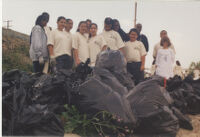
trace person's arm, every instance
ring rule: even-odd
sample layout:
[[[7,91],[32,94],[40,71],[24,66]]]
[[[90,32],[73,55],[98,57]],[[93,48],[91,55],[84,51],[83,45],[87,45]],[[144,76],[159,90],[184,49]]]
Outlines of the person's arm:
[[[158,49],[156,57],[156,61],[155,63],[156,65],[156,69],[157,67],[160,63],[160,53]]]
[[[49,44],[48,47],[48,49],[50,57],[53,57],[54,56],[53,49],[53,45]]]
[[[145,67],[145,57],[146,55],[142,56],[141,57],[141,66],[140,71],[144,71]]]
[[[124,54],[123,48],[125,45],[120,36],[116,31],[116,39],[117,43],[116,41],[118,49]]]
[[[144,35],[144,45],[147,53],[149,50],[149,45],[147,37]]]
[[[147,53],[143,43],[141,41],[140,45],[141,43],[140,48],[141,62],[141,64],[140,71],[144,71],[145,67],[145,57]]]
[[[78,53],[78,49],[79,45],[78,47],[79,44],[77,35],[73,35],[72,40],[72,45],[74,58],[76,65],[80,64],[81,61],[80,61]]]
[[[50,58],[54,58],[54,53],[53,49],[54,43],[54,33],[52,32],[50,32],[49,37],[50,38],[46,40],[48,40],[48,44],[47,45],[50,57]]]
[[[74,55],[74,57],[76,65],[80,64],[81,61],[80,60],[78,54],[78,49],[74,49],[73,51]]]
[[[99,36],[101,37],[102,45],[101,51],[103,51],[107,49],[107,44],[104,38],[102,37],[104,36]]]
[[[37,28],[34,29],[32,33],[31,40],[31,44],[32,48],[34,51],[37,58],[40,58],[38,57],[42,56],[42,38],[41,40],[42,33],[41,29],[37,27]]]
[[[155,44],[153,51],[153,58],[155,61],[156,58],[157,50],[156,46],[157,47]]]

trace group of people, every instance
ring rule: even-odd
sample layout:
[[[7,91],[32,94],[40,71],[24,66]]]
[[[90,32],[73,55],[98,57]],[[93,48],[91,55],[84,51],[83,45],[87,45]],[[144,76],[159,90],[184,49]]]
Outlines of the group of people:
[[[127,63],[127,71],[133,75],[136,84],[137,84],[144,79],[145,58],[149,49],[148,39],[145,35],[141,34],[142,26],[141,24],[137,24],[135,28],[130,29],[129,33],[126,33],[121,29],[119,21],[117,19],[113,19],[109,17],[105,18],[104,23],[104,28],[103,33],[97,34],[98,29],[98,25],[94,23],[89,19],[85,21],[80,21],[78,25],[76,33],[72,34],[70,31],[73,27],[73,19],[68,19],[62,16],[58,17],[57,22],[57,28],[53,30],[47,26],[49,19],[49,14],[45,12],[36,18],[35,26],[32,28],[30,40],[31,41],[30,52],[30,56],[33,62],[33,72],[44,72],[46,63],[51,65],[49,66],[57,66],[55,67],[57,70],[64,69],[72,69],[73,65],[76,66],[82,62],[84,63],[90,57],[90,66],[94,68],[96,60],[98,54],[103,51],[109,48],[111,50],[119,50],[124,56]],[[167,31],[163,30],[160,34],[161,34],[161,41],[154,47],[154,51],[153,56],[155,60],[156,68],[156,74],[166,78],[172,77],[173,71],[171,68],[173,64],[175,52],[174,47],[171,43],[167,35]],[[46,74],[48,69],[45,70]]]

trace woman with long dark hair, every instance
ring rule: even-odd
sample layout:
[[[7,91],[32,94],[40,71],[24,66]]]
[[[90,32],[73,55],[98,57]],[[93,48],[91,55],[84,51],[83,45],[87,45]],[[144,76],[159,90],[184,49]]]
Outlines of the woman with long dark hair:
[[[127,33],[124,32],[121,28],[119,21],[117,19],[113,19],[113,30],[119,33],[119,34],[124,42],[125,42],[129,41],[129,37]]]
[[[42,72],[44,67],[44,63],[48,60],[47,40],[47,37],[44,28],[46,25],[48,21],[43,15],[39,15],[36,20],[35,25],[32,29],[31,33],[30,42],[31,46],[30,47],[29,54],[30,52],[30,57],[33,63],[33,73]]]

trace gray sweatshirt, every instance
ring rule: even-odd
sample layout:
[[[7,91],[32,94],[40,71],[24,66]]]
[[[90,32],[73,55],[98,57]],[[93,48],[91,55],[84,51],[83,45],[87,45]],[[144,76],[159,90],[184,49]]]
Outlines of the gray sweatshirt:
[[[41,26],[37,25],[32,28],[31,44],[29,52],[30,56],[30,57],[32,60],[33,61],[38,61],[39,59],[39,57],[43,57],[45,61],[48,59],[48,55],[47,42],[47,37],[45,31]]]

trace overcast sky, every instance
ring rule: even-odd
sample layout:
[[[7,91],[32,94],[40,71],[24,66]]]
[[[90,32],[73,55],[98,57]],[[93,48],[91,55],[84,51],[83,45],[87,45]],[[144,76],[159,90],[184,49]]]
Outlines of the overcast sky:
[[[73,34],[77,28],[77,24],[82,20],[90,19],[94,22],[98,24],[99,29],[98,32],[102,32],[103,28],[103,22],[106,17],[110,17],[115,18],[119,20],[122,28],[127,32],[133,27],[134,13],[134,0],[123,0],[91,1],[92,0],[86,1],[82,0],[78,1],[62,0],[3,0],[3,15],[2,20],[12,20],[12,29],[23,33],[30,34],[31,29],[33,26],[38,15],[45,11],[50,14],[50,20],[48,25],[52,27],[52,28],[56,28],[56,21],[58,16],[64,16],[67,18],[71,18],[74,22],[74,26],[72,32]],[[167,30],[170,38],[175,47],[176,51],[176,59],[180,60],[183,67],[188,67],[192,61],[200,61],[200,1],[194,1],[190,2],[184,1],[167,1],[163,2],[155,0],[151,1],[144,0],[138,2],[137,22],[142,23],[143,27],[142,33],[148,37],[150,49],[148,53],[146,63],[146,67],[150,67],[153,59],[152,54],[154,45],[159,42],[160,39],[159,32],[164,29]]]

